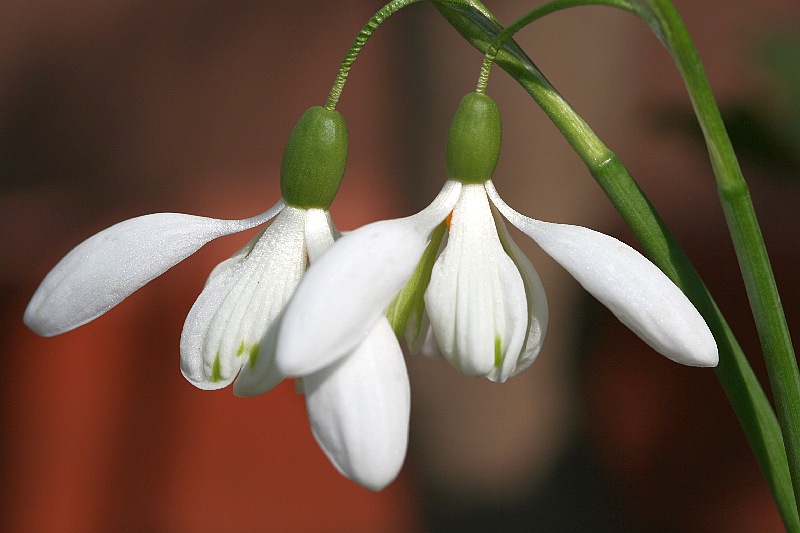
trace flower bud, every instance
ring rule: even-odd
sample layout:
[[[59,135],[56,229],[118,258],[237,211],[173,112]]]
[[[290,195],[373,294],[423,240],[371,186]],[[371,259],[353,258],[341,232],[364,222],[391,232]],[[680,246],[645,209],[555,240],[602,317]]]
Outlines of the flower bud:
[[[347,128],[342,115],[336,111],[316,106],[308,109],[300,119],[290,135],[283,157],[280,172],[282,196],[289,205],[299,208],[329,208],[340,186],[346,165],[348,150]]]
[[[497,104],[485,94],[469,93],[461,100],[450,128],[447,145],[446,161],[448,177],[466,184],[483,183],[491,178],[498,162],[502,133],[501,120]]]

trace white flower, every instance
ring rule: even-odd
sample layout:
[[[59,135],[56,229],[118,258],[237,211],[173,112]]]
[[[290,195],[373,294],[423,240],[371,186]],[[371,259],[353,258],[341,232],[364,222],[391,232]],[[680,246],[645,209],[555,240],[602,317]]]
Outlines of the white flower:
[[[249,219],[232,221],[169,213],[148,215],[122,222],[86,240],[63,258],[45,278],[26,309],[24,322],[38,334],[49,336],[69,331],[100,316],[149,281],[157,277],[213,239],[275,220],[235,255],[215,268],[187,317],[181,339],[181,371],[190,382],[201,389],[221,389],[235,380],[234,393],[247,397],[269,391],[287,376],[273,364],[278,330],[285,307],[310,262],[315,262],[332,244],[338,234],[327,211],[339,187],[347,160],[347,130],[339,112],[316,106],[306,111],[290,135],[281,165],[282,200],[265,213]],[[342,474],[375,491],[393,481],[402,466],[407,443],[410,401],[409,386],[402,353],[386,318],[374,322],[359,343],[333,361],[318,351],[318,359],[329,362],[315,366],[314,371],[292,374],[302,381],[312,431],[323,450]]]
[[[425,339],[429,319],[433,335],[444,356],[463,373],[503,381],[528,367],[539,353],[546,329],[548,312],[543,289],[533,266],[510,238],[499,213],[530,237],[652,348],[676,362],[697,366],[715,366],[718,361],[716,342],[700,314],[672,281],[641,254],[614,238],[582,227],[543,222],[520,215],[501,200],[491,181],[468,185],[449,179],[437,199],[422,212],[407,218],[373,223],[344,236],[307,272],[285,313],[276,354],[277,368],[290,375],[316,370],[317,365],[332,363],[359,343],[410,279],[411,292],[424,291],[424,313],[414,309],[414,294],[401,296],[406,301],[410,338],[416,344]],[[452,212],[444,246],[430,237]],[[426,276],[419,259],[430,253],[439,255]],[[316,356],[320,351],[326,354],[324,361]]]
[[[203,389],[219,389],[236,380],[233,392],[246,397],[267,392],[285,377],[273,364],[278,327],[285,306],[305,272],[309,260],[314,262],[332,244],[337,233],[327,210],[316,208],[303,209],[289,206],[282,200],[267,212],[249,219],[232,221],[169,213],[148,215],[121,222],[84,241],[63,258],[44,279],[25,311],[25,323],[38,334],[50,336],[66,332],[99,317],[137,289],[199,249],[210,240],[274,220],[238,253],[215,268],[186,319],[181,340],[181,371],[192,384]],[[373,327],[364,341],[346,357],[302,376],[308,412],[314,436],[340,473],[367,487],[378,491],[395,478],[405,457],[410,403],[408,380],[400,347],[385,318]]]
[[[269,391],[287,375],[275,368],[274,358],[279,326],[284,309],[306,269],[307,259],[313,264],[332,244],[337,233],[327,212],[320,209],[299,209],[287,206],[257,241],[253,242],[213,271],[203,291],[187,317],[181,341],[182,373],[200,388],[223,388],[235,378],[234,392],[244,397]],[[402,352],[386,318],[373,326],[359,345],[335,362],[319,365],[314,371],[293,374],[301,379],[313,434],[327,456],[342,474],[368,488],[379,491],[397,476],[404,460],[407,443],[410,408],[410,390]],[[324,352],[317,352],[317,359],[324,360]]]
[[[242,368],[240,393],[254,394],[268,390],[281,381],[282,376],[270,371],[277,321],[306,268],[306,232],[310,237],[309,247],[322,246],[318,241],[327,239],[326,246],[333,241],[333,227],[326,212],[320,209],[300,209],[289,206],[282,200],[266,212],[250,219],[231,221],[174,213],[162,213],[142,216],[119,223],[89,238],[71,251],[47,275],[33,296],[25,312],[24,321],[34,331],[45,336],[60,334],[80,326],[104,314],[133,292],[190,255],[211,240],[275,220],[244,248],[215,268],[186,321],[181,342],[181,370],[190,382],[202,389],[217,389],[230,384]]]

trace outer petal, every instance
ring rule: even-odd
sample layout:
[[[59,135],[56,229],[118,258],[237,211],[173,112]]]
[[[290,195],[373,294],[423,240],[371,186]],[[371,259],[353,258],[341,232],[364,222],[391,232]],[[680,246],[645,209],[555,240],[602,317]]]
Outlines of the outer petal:
[[[528,317],[524,286],[518,270],[500,243],[485,190],[482,185],[465,185],[458,203],[453,212],[447,246],[433,267],[431,281],[425,294],[426,309],[438,344],[443,354],[455,367],[468,376],[488,376],[497,381],[504,381],[514,369],[528,331]]]
[[[514,369],[503,369],[511,376],[516,375],[528,368],[535,360],[539,353],[546,333],[549,317],[548,305],[544,288],[538,275],[530,261],[510,236],[504,222],[493,206],[492,211],[500,240],[506,253],[510,256],[521,276],[525,290],[528,314],[528,331],[526,339]]]
[[[401,349],[387,320],[381,317],[354,353],[331,366],[303,378],[308,412],[314,436],[335,467],[345,476],[372,490],[381,490],[396,477],[403,463],[407,446],[410,403],[409,383]]]
[[[272,366],[278,322],[285,306],[305,269],[304,224],[305,211],[287,206],[267,229],[248,253],[238,255],[220,265],[215,271],[187,317],[181,339],[181,369],[189,381],[202,389],[216,389],[229,385],[244,364],[260,369],[257,376],[248,376],[251,380],[237,392],[244,394],[258,388],[259,392],[268,390],[284,378]]]
[[[679,363],[695,366],[715,366],[718,362],[717,346],[707,325],[697,310],[675,284],[659,269],[639,253],[617,239],[582,227],[541,222],[521,215],[506,205],[492,188],[492,198],[501,213],[520,229],[532,238],[552,257],[575,277],[583,287],[605,305],[627,326],[658,352]]]
[[[427,209],[411,217],[374,223],[342,236],[317,262],[312,264],[287,308],[280,331],[276,355],[277,366],[285,375],[302,376],[318,371],[354,350],[372,328],[393,298],[402,288],[413,272],[426,245],[429,234],[449,213],[458,196],[460,183],[448,181],[441,193]]]
[[[241,220],[221,220],[175,213],[162,213],[143,216],[121,222],[89,238],[69,252],[47,275],[33,296],[25,312],[24,321],[35,332],[44,336],[53,336],[78,327],[98,317],[114,307],[133,292],[184,259],[215,238],[245,230],[265,222],[277,214],[284,206],[282,199],[270,210],[253,218]]]

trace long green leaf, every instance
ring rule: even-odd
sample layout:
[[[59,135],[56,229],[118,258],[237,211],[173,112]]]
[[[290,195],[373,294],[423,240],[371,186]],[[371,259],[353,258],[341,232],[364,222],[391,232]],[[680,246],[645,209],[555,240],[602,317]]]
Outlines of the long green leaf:
[[[518,45],[513,41],[507,41],[497,55],[496,63],[509,73],[538,103],[583,160],[591,173],[642,245],[646,253],[690,298],[709,324],[720,349],[720,364],[715,371],[737,415],[771,489],[788,531],[800,532],[800,527],[780,427],[769,403],[743,352],[710,294],[683,251],[652,205],[614,153],[606,147],[585,122],[569,105]],[[471,7],[446,5],[434,1],[437,8],[453,27],[483,54],[491,50],[495,39],[503,29],[484,6],[474,0]]]
[[[761,342],[786,449],[794,487],[796,505],[800,508],[800,376],[791,339],[772,270],[749,192],[711,90],[706,74],[684,24],[671,2],[664,0],[637,1],[653,14],[647,19],[671,53],[684,80],[706,141],[717,183],[719,196],[737,255]]]

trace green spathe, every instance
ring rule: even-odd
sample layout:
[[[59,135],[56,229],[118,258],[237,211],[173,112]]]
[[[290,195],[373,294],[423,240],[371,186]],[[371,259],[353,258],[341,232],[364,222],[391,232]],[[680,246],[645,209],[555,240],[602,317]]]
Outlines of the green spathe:
[[[469,93],[462,99],[456,112],[448,136],[446,161],[448,177],[466,184],[483,183],[491,178],[498,161],[501,142],[501,117],[496,103],[486,95],[477,93]]]
[[[348,150],[347,128],[342,115],[336,111],[317,106],[308,109],[300,119],[290,135],[283,157],[280,172],[282,196],[289,205],[304,209],[315,208],[328,209],[339,189],[346,165]]]

